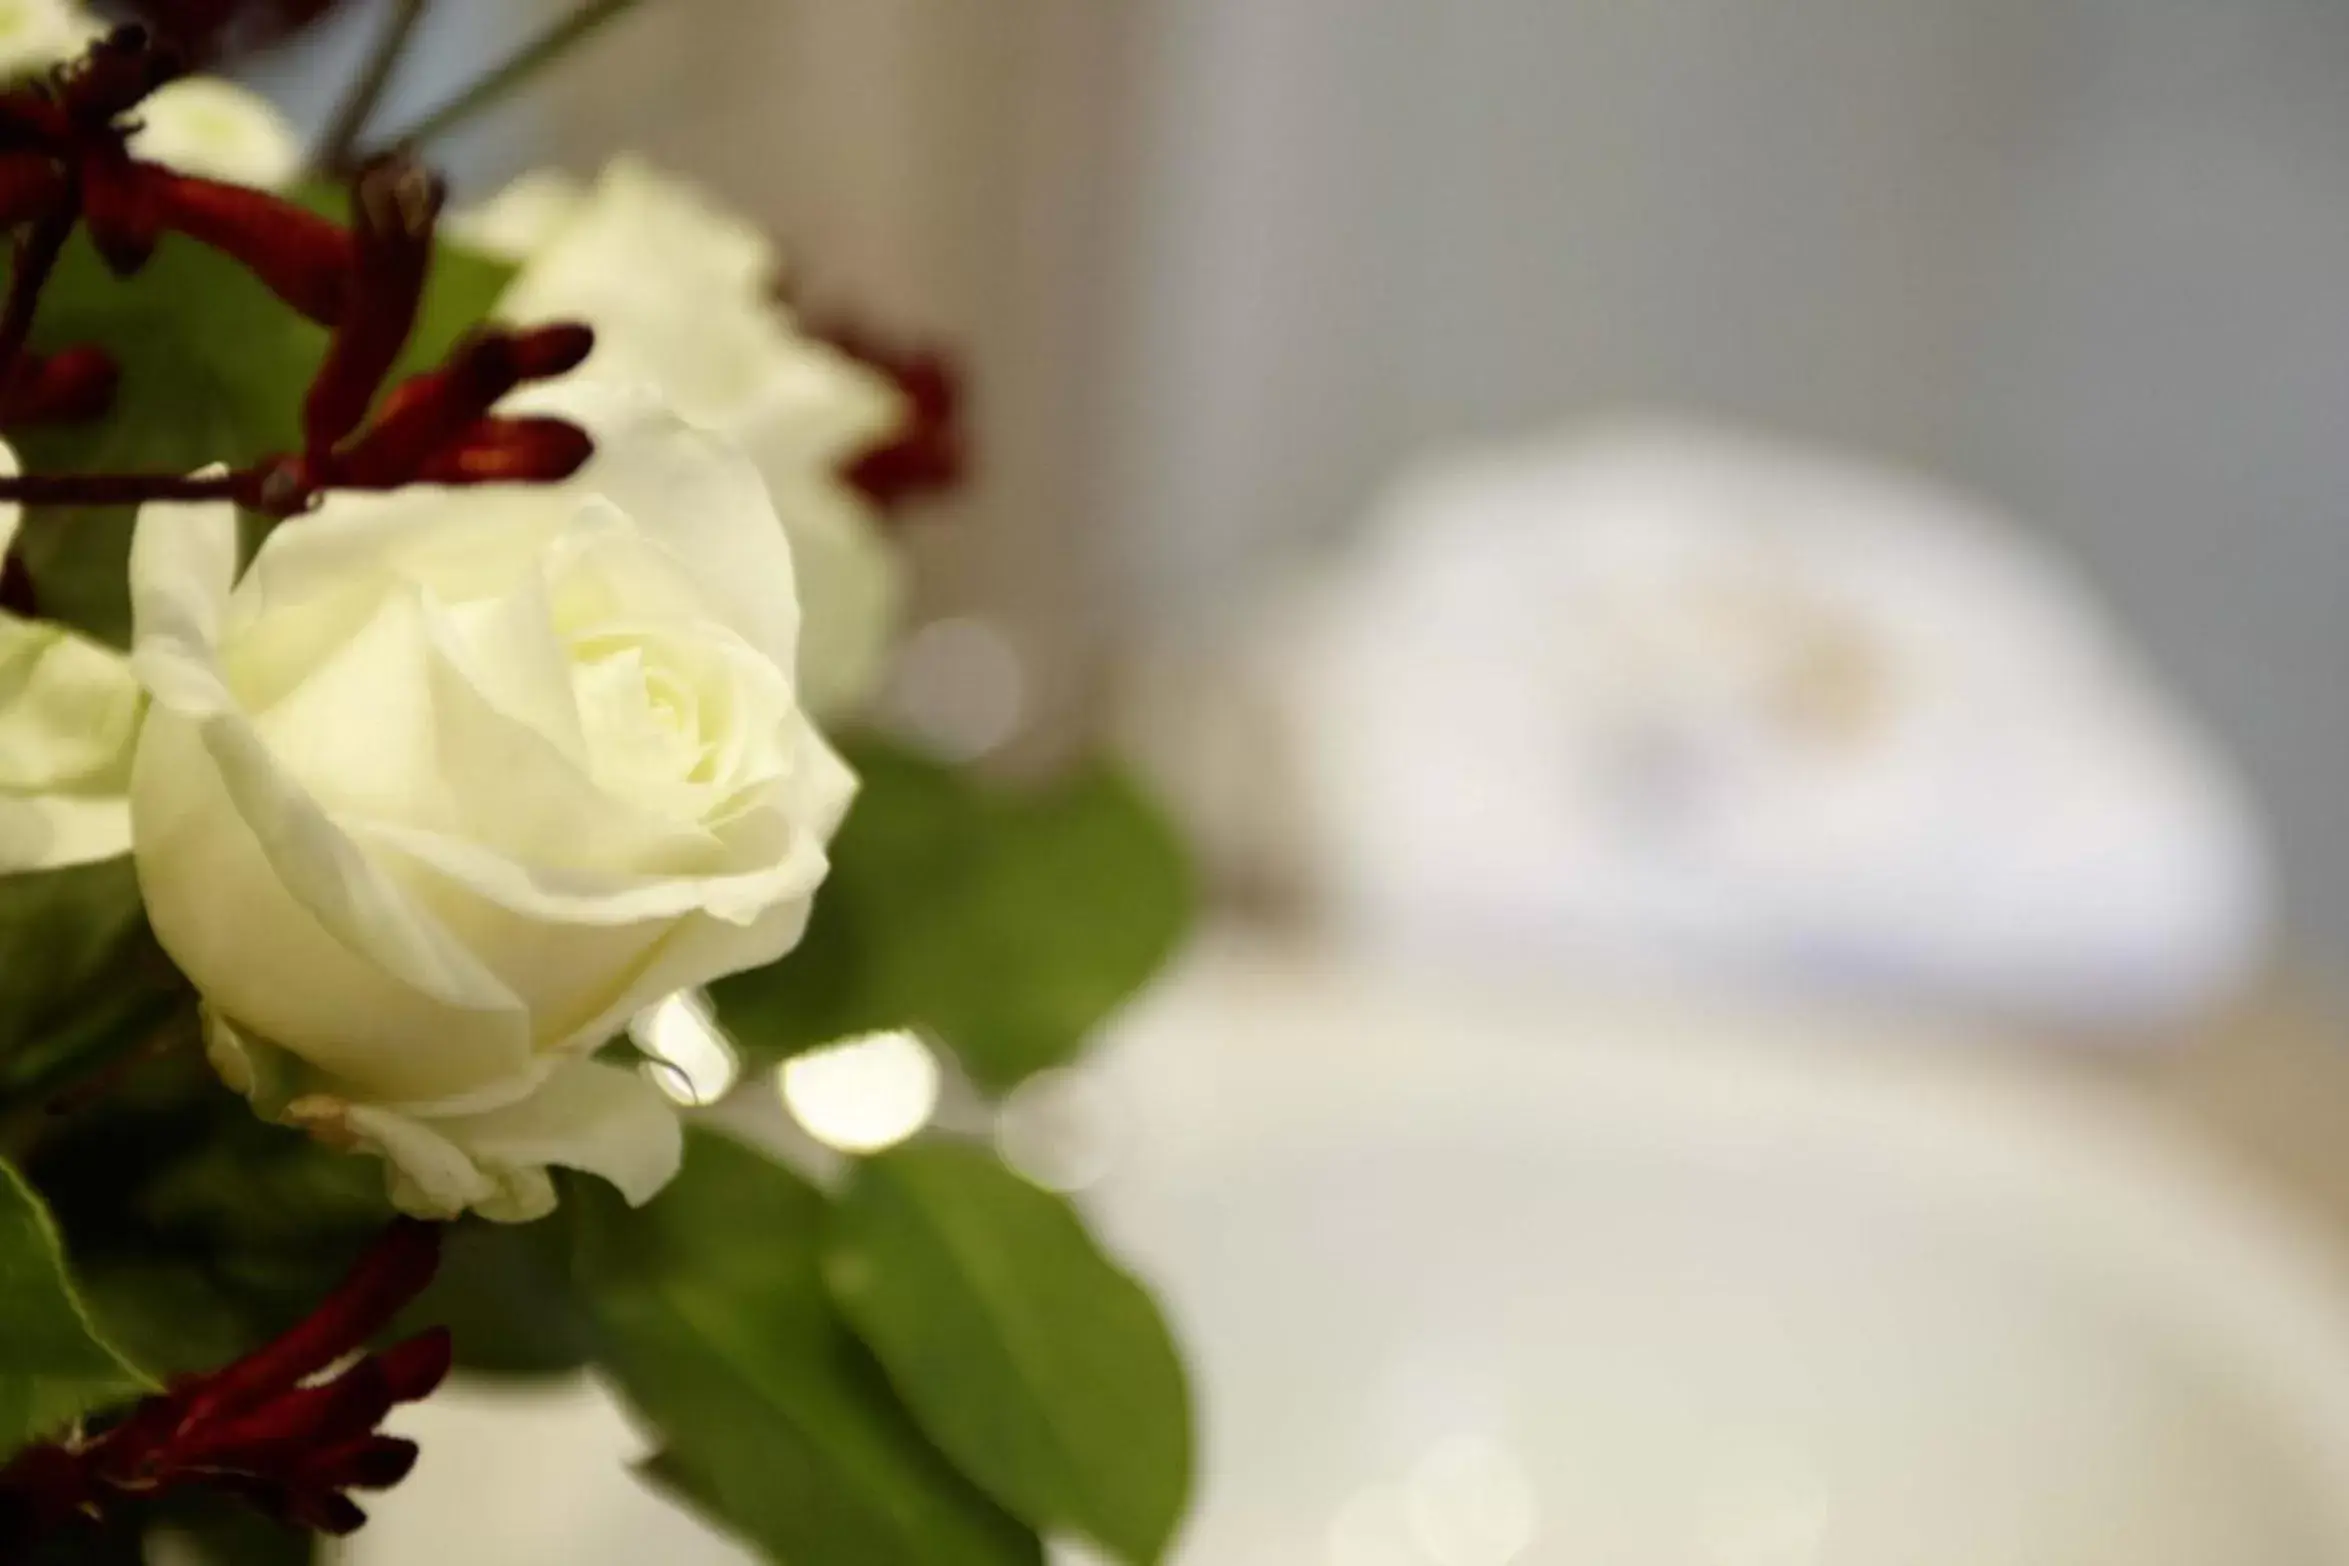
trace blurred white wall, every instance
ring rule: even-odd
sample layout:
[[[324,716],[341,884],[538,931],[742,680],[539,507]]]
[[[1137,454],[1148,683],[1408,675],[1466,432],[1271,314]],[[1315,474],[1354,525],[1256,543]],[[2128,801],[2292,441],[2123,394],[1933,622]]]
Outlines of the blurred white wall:
[[[1338,533],[1407,453],[1450,438],[1518,429],[1625,403],[1687,405],[1922,465],[2011,507],[2076,551],[2171,679],[2246,761],[2280,824],[2289,890],[2305,936],[2336,960],[2349,945],[2349,352],[2349,8],[2314,0],[1657,0],[1147,0],[1126,41],[1138,104],[1105,406],[1123,579],[1161,621],[1209,626],[1287,550]]]

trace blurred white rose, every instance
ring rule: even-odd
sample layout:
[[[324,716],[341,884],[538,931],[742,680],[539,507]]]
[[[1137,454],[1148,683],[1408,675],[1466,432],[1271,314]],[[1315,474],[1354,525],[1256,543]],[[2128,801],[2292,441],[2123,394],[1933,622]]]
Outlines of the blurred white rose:
[[[1346,918],[1383,941],[1552,962],[1581,957],[1801,986],[1860,986],[2066,1020],[2139,1022],[2189,1011],[2225,994],[2260,959],[2270,906],[2261,830],[2235,772],[2159,689],[2081,582],[2000,519],[1924,483],[1837,458],[1705,430],[1661,427],[1573,441],[1538,441],[1428,464],[1394,489],[1365,557],[1275,649],[1324,871]]]
[[[195,75],[168,84],[143,100],[133,115],[140,127],[128,144],[134,155],[188,174],[274,190],[290,185],[303,167],[303,149],[289,121],[269,100],[231,81]]]
[[[270,189],[289,185],[302,168],[303,151],[290,122],[267,98],[216,76],[190,76],[168,84],[145,98],[131,117],[140,127],[128,143],[134,155],[189,174]],[[0,0],[0,78],[45,71],[77,56],[108,29],[80,0]]]
[[[0,78],[28,75],[48,69],[79,52],[105,31],[105,24],[94,18],[79,0],[0,0]]]
[[[57,625],[0,612],[0,874],[56,868],[114,857],[128,851],[131,831],[126,791],[142,696],[127,660],[117,651]],[[0,561],[5,559],[20,519],[20,508],[0,505]],[[0,475],[20,471],[11,449],[0,443]]]
[[[870,695],[881,675],[903,595],[902,566],[871,507],[837,476],[842,465],[900,427],[909,413],[893,385],[845,354],[804,334],[773,294],[780,262],[764,234],[693,187],[632,158],[611,163],[591,186],[548,171],[528,175],[451,226],[458,237],[519,263],[520,270],[496,307],[501,318],[527,324],[567,318],[587,320],[597,331],[597,348],[580,375],[655,386],[690,420],[739,442],[761,469],[796,558],[805,626],[799,660],[803,699],[820,717],[852,710]]]
[[[132,559],[137,669],[153,698],[133,768],[132,809],[139,876],[155,934],[206,998],[214,1063],[264,1113],[390,1160],[393,1198],[408,1211],[525,1220],[553,1205],[547,1165],[591,1170],[642,1202],[674,1173],[680,1136],[668,1102],[635,1072],[588,1058],[641,1007],[678,990],[776,958],[798,941],[854,781],[799,708],[790,673],[798,622],[789,552],[754,468],[719,441],[616,389],[574,388],[565,407],[598,437],[598,456],[567,484],[343,496],[277,530],[232,590],[236,518],[223,509],[151,508],[141,517]]]

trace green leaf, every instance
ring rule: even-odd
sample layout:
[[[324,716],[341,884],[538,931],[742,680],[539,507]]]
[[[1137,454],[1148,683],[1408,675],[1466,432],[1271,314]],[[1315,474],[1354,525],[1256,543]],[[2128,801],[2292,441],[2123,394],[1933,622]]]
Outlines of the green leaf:
[[[142,272],[128,279],[115,277],[82,236],[65,251],[43,298],[34,343],[48,351],[74,343],[99,343],[117,358],[122,372],[116,403],[105,417],[84,423],[35,426],[13,434],[29,471],[194,471],[213,462],[241,464],[297,443],[301,397],[326,344],[325,333],[274,298],[233,261],[191,241],[167,237]],[[119,645],[128,643],[127,556],[133,513],[130,508],[39,508],[28,514],[19,542],[42,614]]]
[[[131,862],[125,857],[90,865],[0,877],[0,1102],[30,1100],[134,1046],[154,1032],[189,995],[183,982],[148,932]]]
[[[945,1039],[981,1085],[1000,1091],[1077,1055],[1088,1035],[1161,966],[1189,922],[1194,894],[1180,843],[1159,813],[1123,775],[1096,764],[1044,791],[1024,794],[991,789],[957,770],[870,742],[851,754],[863,780],[859,800],[834,845],[831,870],[803,945],[779,963],[723,981],[713,991],[728,1028],[747,1049],[770,1060],[871,1029],[921,1024]]]
[[[1040,1543],[956,1472],[896,1402],[885,1377],[831,1309],[819,1272],[817,1248],[824,1221],[824,1198],[797,1175],[739,1145],[702,1131],[690,1136],[684,1173],[653,1205],[633,1211],[595,1181],[572,1182],[565,1201],[578,1204],[577,1276],[595,1324],[599,1362],[664,1440],[654,1478],[788,1566],[1039,1566]]]
[[[150,1384],[97,1336],[66,1275],[57,1234],[40,1199],[11,1167],[0,1163],[0,1456],[31,1440],[53,1435],[95,1408],[145,1393]]]
[[[300,1134],[259,1120],[241,1098],[224,1090],[193,1045],[139,1061],[109,1081],[103,1101],[46,1129],[28,1171],[50,1198],[87,1304],[110,1338],[146,1367],[166,1374],[209,1367],[249,1350],[309,1311],[392,1215],[376,1161],[331,1150]]]
[[[308,1566],[318,1555],[316,1537],[309,1532],[283,1526],[244,1502],[216,1491],[184,1489],[163,1500],[144,1521],[148,1537],[168,1533],[180,1546],[171,1559],[194,1560],[206,1566]]]
[[[477,1374],[539,1378],[583,1369],[592,1356],[591,1329],[570,1273],[567,1209],[546,1219],[522,1226],[469,1221],[448,1227],[440,1265],[432,1285],[408,1310],[394,1337],[442,1324],[452,1332],[457,1367]]]
[[[1184,1509],[1191,1473],[1190,1411],[1181,1363],[1157,1307],[1142,1285],[1103,1256],[1068,1203],[1020,1179],[979,1148],[939,1141],[902,1147],[860,1166],[835,1212],[825,1254],[825,1274],[837,1303],[885,1367],[901,1396],[933,1439],[1006,1508],[1040,1530],[1075,1530],[1135,1564],[1160,1560]]]
[[[192,241],[168,235],[145,267],[130,278],[115,277],[83,236],[69,244],[44,295],[33,341],[46,351],[76,343],[98,343],[116,356],[123,374],[115,406],[105,417],[80,424],[34,426],[11,432],[29,471],[194,471],[214,462],[241,465],[299,445],[301,403],[327,343],[327,333],[275,298],[234,261]],[[19,543],[42,614],[117,645],[127,645],[130,630],[126,570],[133,513],[129,508],[39,508],[27,515]],[[398,375],[436,363],[463,332],[484,319],[512,272],[504,264],[445,243],[439,246],[418,321]],[[340,219],[346,206],[339,194],[317,203]]]

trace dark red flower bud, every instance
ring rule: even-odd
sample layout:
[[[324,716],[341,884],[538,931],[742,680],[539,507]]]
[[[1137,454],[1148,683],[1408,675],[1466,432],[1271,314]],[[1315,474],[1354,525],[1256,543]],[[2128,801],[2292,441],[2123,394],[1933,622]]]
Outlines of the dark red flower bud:
[[[415,476],[421,482],[454,485],[518,482],[557,483],[577,473],[593,455],[593,441],[580,427],[558,418],[483,418],[429,456]]]
[[[316,1480],[341,1488],[384,1489],[396,1485],[411,1472],[420,1452],[415,1442],[403,1438],[374,1435],[326,1449],[309,1466]]]
[[[46,156],[58,156],[74,143],[74,130],[58,102],[39,85],[20,85],[0,93],[0,147],[12,151],[39,152]]]
[[[257,1399],[291,1387],[361,1346],[429,1284],[439,1264],[439,1231],[434,1225],[403,1219],[387,1229],[365,1258],[305,1320],[271,1343],[209,1377],[201,1392],[189,1403],[190,1418],[209,1417],[249,1406]]]
[[[200,1484],[235,1495],[289,1523],[340,1535],[361,1526],[366,1516],[345,1491],[388,1487],[406,1476],[417,1456],[414,1444],[376,1429],[393,1406],[423,1397],[436,1387],[449,1368],[451,1349],[446,1329],[436,1329],[326,1374],[374,1335],[429,1282],[438,1258],[438,1229],[406,1220],[394,1225],[312,1315],[276,1341],[218,1372],[186,1379],[137,1405],[124,1419],[91,1439],[31,1446],[0,1470],[0,1551],[10,1549],[75,1516],[102,1517],[111,1504]]]
[[[37,152],[11,152],[0,155],[0,228],[12,227],[48,213],[67,197],[67,184],[63,173],[53,158]]]
[[[851,459],[840,476],[882,509],[895,509],[913,500],[953,489],[967,480],[969,467],[962,375],[949,357],[933,349],[903,350],[853,322],[811,323],[810,332],[891,380],[905,400],[909,416],[898,431]]]
[[[387,395],[373,423],[332,462],[332,483],[350,487],[382,490],[417,481],[453,484],[559,480],[578,470],[592,452],[592,442],[574,426],[555,419],[501,419],[488,416],[495,403],[523,383],[568,371],[592,349],[592,333],[582,326],[559,324],[519,331],[487,329],[464,340],[441,367],[405,380]]]
[[[594,330],[586,323],[566,322],[514,330],[508,333],[514,369],[520,380],[534,381],[554,378],[577,368],[591,355],[595,344]]]
[[[185,65],[173,50],[156,45],[142,27],[127,24],[96,40],[79,60],[66,67],[58,86],[58,99],[68,118],[79,127],[103,127],[132,109],[155,90],[185,73]]]
[[[79,422],[101,416],[111,405],[119,377],[119,366],[110,354],[95,345],[79,345],[46,357],[28,353],[20,354],[15,369],[0,386],[0,428],[39,423]]]
[[[360,422],[413,329],[431,256],[433,232],[446,193],[442,181],[405,154],[392,154],[368,164],[353,180],[351,237],[353,260],[347,295],[328,354],[311,386],[304,409],[305,448],[314,458],[332,450]]]
[[[357,244],[345,228],[282,198],[252,188],[185,175],[132,159],[99,157],[84,163],[85,218],[103,253],[115,260],[111,241],[125,242],[141,260],[160,232],[177,232],[226,254],[248,268],[269,290],[308,318],[330,327],[338,323],[351,296]]]

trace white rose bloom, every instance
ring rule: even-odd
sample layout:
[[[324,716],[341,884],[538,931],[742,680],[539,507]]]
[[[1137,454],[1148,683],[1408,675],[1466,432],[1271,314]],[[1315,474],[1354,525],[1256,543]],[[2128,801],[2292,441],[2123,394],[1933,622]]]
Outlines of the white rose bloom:
[[[411,1212],[528,1220],[553,1206],[548,1165],[588,1169],[641,1203],[674,1173],[681,1145],[672,1109],[638,1073],[589,1058],[639,1009],[668,994],[780,956],[798,940],[854,781],[799,708],[790,671],[798,620],[789,552],[754,469],[721,443],[623,392],[577,387],[567,405],[599,438],[595,461],[566,484],[342,496],[276,531],[232,588],[236,520],[227,509],[153,508],[141,518],[132,557],[136,667],[153,698],[132,777],[139,878],[156,935],[206,998],[214,1063],[264,1113],[389,1160],[394,1201]]]
[[[134,155],[189,174],[274,190],[292,184],[303,164],[303,150],[290,122],[267,98],[225,79],[197,76],[171,82],[142,101],[134,115],[141,127],[128,144]]]
[[[79,52],[105,31],[105,25],[91,16],[79,0],[0,0],[0,78],[24,76],[46,70]]]
[[[129,850],[130,826],[126,789],[142,697],[128,662],[120,653],[61,626],[0,613],[0,874],[57,868],[115,857]],[[19,507],[0,507],[0,560],[5,558],[20,520]],[[0,443],[0,475],[19,472],[12,450]]]
[[[301,170],[304,154],[291,124],[269,100],[235,83],[216,77],[194,76],[170,83],[143,99],[133,116],[141,127],[128,143],[134,155],[189,174],[271,189],[289,185]],[[78,55],[108,29],[78,0],[0,0],[0,79],[49,70]]]
[[[551,242],[562,228],[577,217],[589,201],[589,188],[583,180],[560,169],[535,169],[518,176],[488,200],[448,217],[443,231],[464,244],[518,266]]]
[[[771,293],[780,266],[773,248],[756,228],[640,160],[623,158],[610,164],[591,187],[548,172],[528,176],[455,225],[458,235],[521,264],[496,313],[523,324],[575,317],[595,326],[597,348],[579,375],[656,386],[688,419],[737,441],[760,467],[795,556],[806,623],[799,659],[803,701],[819,716],[848,711],[869,697],[881,674],[902,594],[901,565],[868,504],[837,477],[841,465],[903,425],[904,401],[884,377],[804,333]]]

